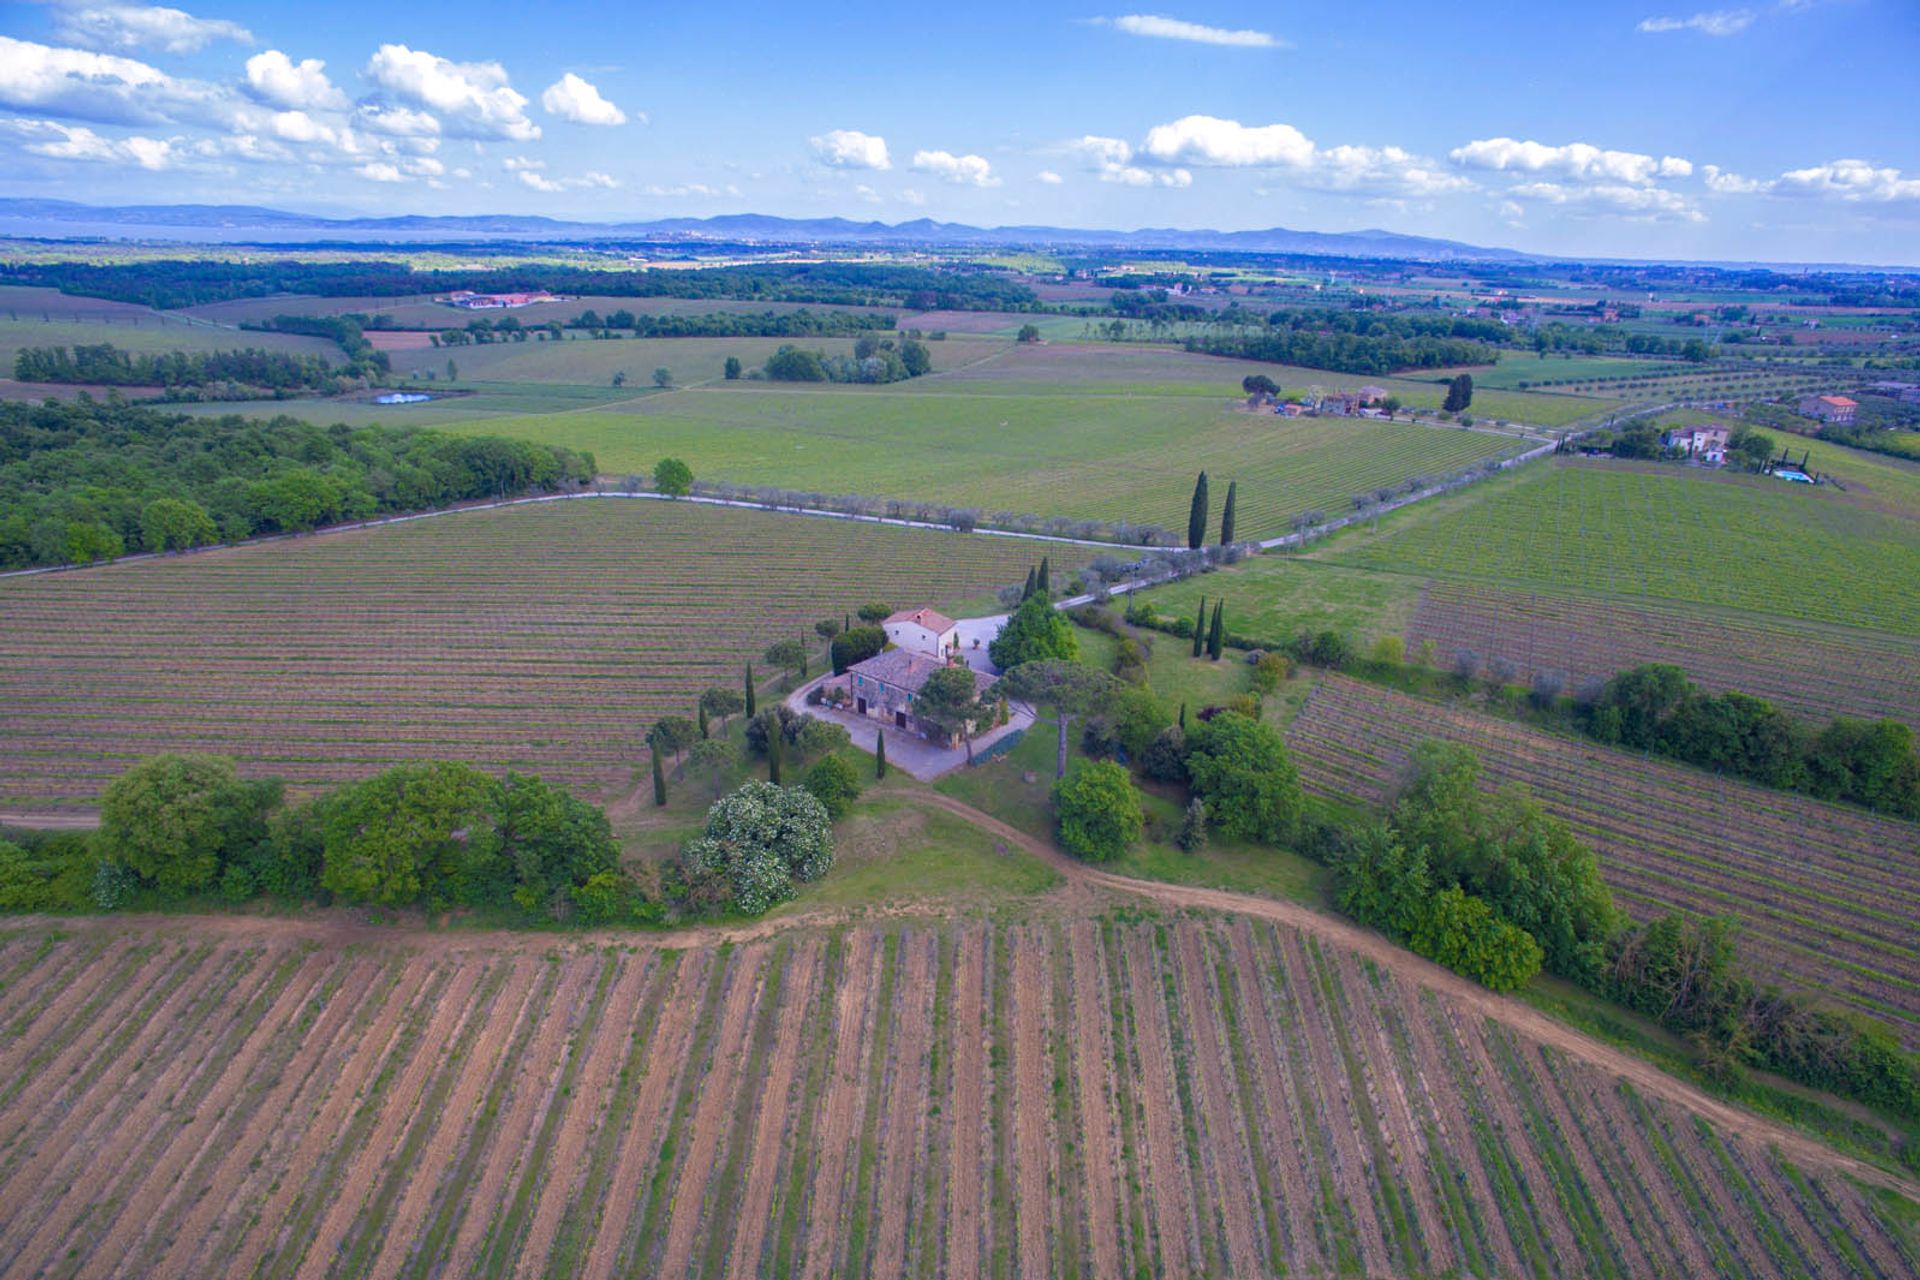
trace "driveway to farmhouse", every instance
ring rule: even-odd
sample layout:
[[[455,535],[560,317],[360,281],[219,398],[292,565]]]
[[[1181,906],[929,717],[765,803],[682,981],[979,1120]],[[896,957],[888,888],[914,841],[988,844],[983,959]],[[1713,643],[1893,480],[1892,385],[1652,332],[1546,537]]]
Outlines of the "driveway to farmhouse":
[[[999,671],[990,660],[987,647],[997,635],[1010,616],[1004,613],[989,616],[957,620],[954,629],[962,658],[975,670],[990,675],[998,675]]]
[[[930,781],[966,764],[966,748],[943,749],[910,732],[870,718],[832,709],[824,705],[808,706],[804,700],[808,692],[833,677],[822,675],[785,697],[785,706],[796,712],[846,727],[854,745],[870,754],[875,750],[880,729],[889,729],[886,748],[889,768],[899,768],[920,781]],[[1031,707],[1019,702],[1009,703],[1009,722],[972,739],[976,757],[993,744],[1032,725],[1036,717]]]

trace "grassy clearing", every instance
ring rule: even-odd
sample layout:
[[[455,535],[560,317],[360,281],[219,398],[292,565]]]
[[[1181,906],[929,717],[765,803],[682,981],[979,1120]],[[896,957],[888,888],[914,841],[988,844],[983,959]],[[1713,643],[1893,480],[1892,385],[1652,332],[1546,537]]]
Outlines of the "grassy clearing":
[[[1420,583],[1416,578],[1296,558],[1270,555],[1251,558],[1239,565],[1138,594],[1168,617],[1193,617],[1201,598],[1225,602],[1228,629],[1244,635],[1285,639],[1301,631],[1331,629],[1345,634],[1364,646],[1382,635],[1404,635],[1419,599]],[[1176,637],[1157,637],[1158,646],[1180,646]]]
[[[789,913],[823,908],[951,898],[970,907],[1047,892],[1062,882],[1058,873],[1020,849],[1007,847],[953,814],[914,805],[910,800],[889,795],[862,802],[836,832],[835,867],[821,882],[806,889],[801,899],[781,909]]]
[[[1846,495],[1755,477],[1717,476],[1676,468],[1652,469],[1578,463],[1534,468],[1467,501],[1418,507],[1389,518],[1382,533],[1343,537],[1316,557],[1339,564],[1590,592],[1616,598],[1672,600],[1920,634],[1920,544],[1909,521],[1853,504]]]

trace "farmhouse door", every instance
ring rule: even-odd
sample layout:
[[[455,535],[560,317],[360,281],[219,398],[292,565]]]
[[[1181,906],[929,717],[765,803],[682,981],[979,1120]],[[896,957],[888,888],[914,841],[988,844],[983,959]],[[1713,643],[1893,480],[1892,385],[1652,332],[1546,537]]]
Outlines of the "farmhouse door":
[[[895,723],[898,728],[904,730],[907,728],[907,714],[903,711],[895,711]]]
[[[868,711],[868,704],[866,699],[863,697],[857,700],[857,713],[862,716],[866,715]]]

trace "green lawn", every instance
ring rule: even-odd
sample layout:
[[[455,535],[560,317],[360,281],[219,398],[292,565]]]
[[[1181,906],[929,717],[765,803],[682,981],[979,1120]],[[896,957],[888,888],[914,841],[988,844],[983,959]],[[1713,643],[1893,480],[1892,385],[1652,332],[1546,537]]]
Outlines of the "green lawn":
[[[1855,503],[1849,495],[1765,478],[1711,474],[1674,467],[1572,463],[1537,468],[1450,501],[1413,508],[1389,518],[1382,533],[1343,536],[1316,557],[1333,563],[1420,575],[1444,575],[1601,594],[1617,598],[1673,600],[1920,634],[1920,541],[1912,521]]]
[[[1171,617],[1192,617],[1201,598],[1225,602],[1227,628],[1240,635],[1287,639],[1303,630],[1338,630],[1364,647],[1380,635],[1403,635],[1418,601],[1420,581],[1413,577],[1277,555],[1262,555],[1235,566],[1138,594],[1138,599],[1152,603],[1161,614]],[[1168,636],[1162,643],[1178,643]]]
[[[1146,836],[1115,861],[1101,865],[1120,874],[1316,903],[1325,901],[1325,870],[1291,851],[1216,839],[1204,850],[1188,855],[1170,843],[1180,823],[1184,800],[1170,793],[1143,792],[1143,807],[1149,820]],[[1013,750],[991,761],[950,774],[935,784],[938,790],[993,815],[1041,839],[1053,840],[1050,794],[1054,779],[1055,737],[1052,724],[1044,722],[1028,732]],[[1077,728],[1069,768],[1076,768],[1085,760],[1077,748]]]
[[[1046,892],[1063,882],[1058,873],[1022,848],[1005,846],[965,820],[941,810],[914,804],[907,793],[886,792],[863,800],[835,829],[836,854],[833,868],[819,883],[802,888],[799,898],[780,910],[791,913],[827,907],[863,906],[953,898],[975,907]]]

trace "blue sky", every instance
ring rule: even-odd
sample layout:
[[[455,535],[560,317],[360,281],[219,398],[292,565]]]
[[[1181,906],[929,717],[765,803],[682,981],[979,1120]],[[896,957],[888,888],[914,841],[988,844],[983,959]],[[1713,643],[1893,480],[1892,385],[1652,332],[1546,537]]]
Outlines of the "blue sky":
[[[455,3],[236,4],[189,0],[185,9],[105,0],[0,3],[0,193],[102,202],[255,202],[319,213],[538,213],[584,220],[740,213],[1112,227],[1387,229],[1560,254],[1920,264],[1920,4],[1913,0],[1711,0],[1294,4],[861,6]]]

